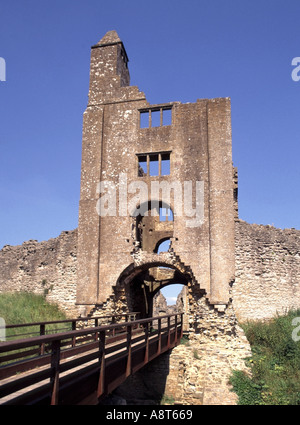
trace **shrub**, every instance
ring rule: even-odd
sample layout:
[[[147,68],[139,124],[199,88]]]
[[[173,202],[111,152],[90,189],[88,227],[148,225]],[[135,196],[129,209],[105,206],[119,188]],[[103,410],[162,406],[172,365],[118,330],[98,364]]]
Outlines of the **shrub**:
[[[230,380],[230,382],[233,387],[233,391],[237,393],[239,397],[239,401],[238,404],[243,405],[255,405],[260,404],[261,400],[261,387],[257,384],[255,384],[251,378],[247,376],[244,372],[240,371],[233,371],[233,374]]]
[[[293,329],[292,322],[293,318],[300,316],[300,310],[289,312],[287,315],[275,318],[271,321],[267,323],[258,322],[252,323],[248,323],[242,326],[250,343],[252,351],[252,357],[248,363],[251,368],[252,374],[252,379],[241,372],[235,371],[231,378],[231,382],[233,389],[239,396],[239,404],[291,405],[300,405],[300,342],[295,342],[292,338],[292,333]]]

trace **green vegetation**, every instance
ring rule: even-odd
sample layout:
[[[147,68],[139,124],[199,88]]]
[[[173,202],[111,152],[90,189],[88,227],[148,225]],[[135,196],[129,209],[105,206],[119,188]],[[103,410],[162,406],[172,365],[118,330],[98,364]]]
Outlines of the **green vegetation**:
[[[278,317],[267,323],[250,323],[242,326],[250,343],[252,351],[252,357],[247,360],[247,365],[250,366],[252,373],[252,378],[240,371],[234,371],[230,381],[239,398],[239,404],[246,405],[300,405],[300,341],[296,342],[292,337],[293,332],[298,331],[292,323],[294,317],[300,317],[300,310],[288,312],[286,316]]]
[[[183,335],[183,336],[180,341],[180,344],[188,346],[190,345],[189,339],[188,335]]]
[[[173,396],[172,395],[170,396],[166,394],[164,394],[160,402],[160,405],[174,405],[175,401]]]
[[[5,321],[6,325],[47,321],[52,321],[65,320],[66,316],[63,312],[59,310],[58,306],[46,302],[45,297],[41,295],[37,295],[30,293],[25,292],[21,293],[8,293],[0,294],[0,315]],[[39,335],[39,326],[31,327],[12,329],[6,329],[6,337],[12,337],[17,334],[28,333],[27,337],[30,336],[35,336]],[[47,333],[49,332],[56,331],[64,326],[64,331],[66,328],[66,324],[59,325],[48,325],[46,329]]]

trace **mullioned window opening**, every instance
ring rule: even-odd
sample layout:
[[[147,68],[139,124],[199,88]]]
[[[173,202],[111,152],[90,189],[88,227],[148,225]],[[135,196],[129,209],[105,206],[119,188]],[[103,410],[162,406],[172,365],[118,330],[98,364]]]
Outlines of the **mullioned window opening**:
[[[168,126],[172,125],[172,106],[162,106],[140,111],[140,129]]]
[[[148,176],[153,177],[157,177],[170,175],[170,152],[162,152],[159,153],[138,154],[138,177],[143,177]]]

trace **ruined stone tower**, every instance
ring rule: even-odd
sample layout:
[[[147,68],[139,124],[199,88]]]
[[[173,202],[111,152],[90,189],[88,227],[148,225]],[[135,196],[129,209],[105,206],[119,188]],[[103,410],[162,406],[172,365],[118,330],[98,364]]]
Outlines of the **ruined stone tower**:
[[[170,102],[151,106],[137,86],[130,86],[127,52],[116,31],[109,31],[91,50],[90,84],[88,106],[84,113],[80,204],[79,211],[77,304],[89,310],[98,305],[103,305],[118,295],[125,308],[150,315],[153,295],[163,286],[173,283],[182,283],[188,286],[191,298],[196,294],[217,310],[224,311],[229,301],[229,287],[234,278],[234,189],[231,144],[231,115],[229,98],[200,99],[195,103]],[[170,239],[170,246],[167,252],[159,252],[159,244]]]

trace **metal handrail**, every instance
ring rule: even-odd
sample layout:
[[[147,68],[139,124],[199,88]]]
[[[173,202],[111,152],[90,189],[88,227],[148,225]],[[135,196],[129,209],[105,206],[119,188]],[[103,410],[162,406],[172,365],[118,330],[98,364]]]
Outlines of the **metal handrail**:
[[[140,325],[148,323],[151,323],[156,320],[172,317],[177,317],[178,315],[182,315],[182,313],[175,313],[175,314],[159,316],[131,321],[108,325],[104,325],[96,327],[87,328],[80,330],[76,330],[48,335],[45,335],[28,339],[21,339],[13,341],[9,341],[0,343],[0,353],[15,350],[22,348],[34,346],[44,343],[48,343],[57,340],[63,340],[75,337],[88,335],[89,334],[103,331],[107,331],[123,327],[131,326],[134,322],[135,325]]]
[[[81,317],[77,318],[60,320],[56,321],[46,321],[27,323],[8,325],[4,327],[0,327],[0,331],[3,329],[15,329],[27,327],[35,327],[39,326],[40,327],[39,331],[33,332],[33,331],[26,333],[11,335],[6,336],[6,338],[16,338],[21,337],[27,335],[32,335],[33,333],[38,334],[41,336],[46,334],[46,326],[50,325],[71,324],[72,330],[76,330],[76,325],[78,322],[95,321],[95,327],[99,325],[99,320],[106,319],[111,319],[113,325],[114,321],[121,317],[125,317],[125,321],[132,317],[132,320],[136,320],[136,317],[141,313],[137,312],[127,312],[129,313],[107,315],[103,316],[85,317]],[[62,329],[50,330],[51,333],[58,333]]]
[[[74,397],[65,391],[68,386],[68,379],[72,379],[72,385],[77,384],[81,393],[83,385],[92,385],[87,389],[96,393],[98,397],[115,388],[131,374],[162,353],[178,344],[179,340],[182,336],[183,313],[159,316],[114,324],[95,327],[49,335],[45,335],[27,339],[0,343],[0,353],[5,353],[16,350],[28,349],[20,354],[21,361],[10,363],[0,367],[0,378],[4,379],[8,378],[0,390],[0,397],[6,397],[16,393],[16,391],[22,390],[22,394],[15,399],[3,402],[10,404],[21,404],[25,399],[31,403],[42,398],[47,399],[50,404],[59,404],[59,398]],[[48,353],[42,355],[36,351],[34,357],[24,358],[30,348],[47,344]],[[35,389],[24,393],[24,389],[35,384]],[[61,377],[62,372],[68,372],[71,377],[65,376]],[[157,329],[153,330],[153,324],[157,320]],[[80,366],[80,372],[74,372],[74,368]],[[65,340],[71,340],[66,347]],[[25,375],[18,372],[28,371]],[[116,371],[118,376],[111,377]],[[114,332],[119,328],[120,333]],[[93,374],[93,381],[89,380]],[[95,378],[97,383],[95,389]]]

